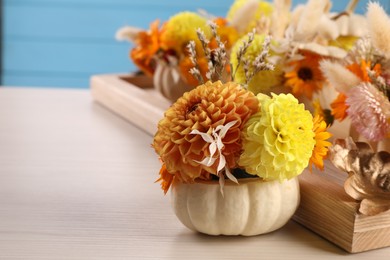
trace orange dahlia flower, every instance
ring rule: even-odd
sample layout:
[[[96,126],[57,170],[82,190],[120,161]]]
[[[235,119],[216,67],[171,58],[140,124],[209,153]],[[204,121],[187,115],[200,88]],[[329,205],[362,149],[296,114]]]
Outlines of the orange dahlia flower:
[[[221,152],[226,160],[226,166],[230,168],[235,168],[241,151],[241,140],[240,136],[241,130],[251,115],[257,112],[258,108],[258,101],[252,92],[244,89],[238,84],[233,82],[224,83],[218,82],[208,82],[186,93],[180,98],[166,111],[163,119],[159,122],[157,132],[154,137],[153,146],[159,156],[165,165],[168,172],[183,182],[193,182],[195,178],[206,179],[210,179],[210,174],[217,174],[218,160],[213,164],[209,166],[199,163],[206,158],[210,156],[209,145],[200,135],[190,134],[194,129],[204,133],[212,134],[213,129],[219,126],[235,121],[237,122],[227,131],[222,140],[224,146]]]

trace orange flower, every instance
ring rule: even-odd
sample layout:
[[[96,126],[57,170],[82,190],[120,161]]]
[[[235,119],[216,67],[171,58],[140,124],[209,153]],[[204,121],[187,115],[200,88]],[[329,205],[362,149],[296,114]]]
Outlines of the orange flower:
[[[159,42],[160,33],[158,28],[159,24],[159,20],[155,20],[157,21],[152,22],[150,26],[150,31],[147,32],[145,31],[140,32],[136,41],[136,46],[131,50],[130,55],[131,58],[138,67],[144,72],[149,75],[152,75],[154,71],[154,67],[152,63],[152,59],[160,48],[160,40]]]
[[[347,112],[348,106],[346,103],[347,96],[342,93],[339,93],[339,94],[335,100],[330,105],[332,109],[331,113],[334,117],[336,119],[340,121],[344,120],[347,116]]]
[[[241,151],[241,140],[240,136],[242,128],[251,115],[257,112],[258,108],[258,101],[252,92],[246,90],[236,83],[232,82],[223,84],[219,81],[212,83],[208,82],[185,94],[180,98],[167,110],[163,119],[158,123],[158,130],[154,138],[153,146],[155,150],[165,164],[167,171],[183,182],[193,182],[195,178],[206,179],[210,179],[210,174],[217,174],[218,160],[211,166],[207,166],[200,163],[203,159],[210,156],[209,145],[200,135],[191,134],[192,130],[197,130],[203,133],[211,134],[213,129],[221,125],[225,125],[230,122],[237,121],[226,133],[223,139],[221,140],[224,146],[222,153],[226,160],[226,166],[230,168],[235,168]]]
[[[321,116],[318,115],[313,118],[313,130],[315,133],[315,139],[316,143],[314,147],[312,155],[309,162],[309,168],[311,172],[312,170],[313,165],[321,170],[323,170],[324,166],[323,160],[327,155],[328,149],[331,145],[330,141],[325,141],[331,137],[330,133],[325,130],[327,130],[327,126],[325,122]]]
[[[156,181],[157,182],[161,181],[161,187],[164,192],[164,194],[166,194],[170,187],[173,181],[174,177],[174,175],[170,174],[166,169],[166,168],[165,164],[163,164],[159,172],[160,176]]]
[[[361,60],[361,64],[354,63],[350,65],[347,66],[347,70],[348,69],[361,79],[362,81],[367,82],[371,82],[371,80],[368,74],[368,70],[372,70],[375,71],[377,77],[378,76],[381,74],[381,65],[379,64],[375,64],[373,68],[371,68],[371,61],[369,61]]]
[[[319,67],[320,56],[309,52],[303,52],[304,58],[300,60],[291,62],[290,65],[293,66],[293,70],[285,74],[286,81],[285,85],[292,88],[292,93],[298,97],[304,95],[311,99],[314,92],[319,91],[322,87],[324,79],[321,71]]]

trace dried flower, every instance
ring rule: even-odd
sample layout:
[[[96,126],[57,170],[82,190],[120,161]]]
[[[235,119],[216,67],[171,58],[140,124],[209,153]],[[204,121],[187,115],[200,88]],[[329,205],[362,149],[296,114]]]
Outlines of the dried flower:
[[[200,73],[194,73],[198,75],[194,76],[191,72],[193,67],[194,67],[194,63],[190,57],[185,57],[180,60],[179,66],[181,74],[185,79],[187,84],[188,84],[195,87],[202,83],[206,78],[206,74],[208,71],[208,60],[203,56],[196,58],[196,62],[197,66],[196,67],[199,72]]]
[[[282,94],[278,95],[272,94],[272,98],[262,94],[258,94],[259,104],[259,112],[252,116],[246,124],[243,133],[243,152],[238,163],[250,174],[257,175],[266,180],[281,180],[290,179],[300,174],[309,163],[315,143],[312,117],[309,111],[305,110],[303,104],[299,104],[297,99],[290,94]]]
[[[135,43],[137,40],[138,36],[141,31],[143,31],[142,29],[130,26],[124,26],[126,27],[119,28],[116,33],[115,35],[115,39],[119,41],[122,41],[127,40],[127,41]]]
[[[344,188],[347,194],[360,202],[359,212],[365,215],[375,215],[386,211],[390,209],[390,153],[386,151],[374,152],[369,144],[360,142],[355,143],[350,137],[344,140],[340,139],[335,141],[335,145],[331,147],[329,157],[332,163],[338,168],[350,175],[344,184]]]
[[[268,52],[272,55],[277,55],[268,49],[275,43],[264,41],[268,38],[264,35],[255,35],[251,34],[244,37],[237,42],[233,47],[230,59],[233,69],[235,69],[234,74],[234,81],[243,84],[247,84],[249,90],[256,94],[267,91],[272,87],[280,85],[283,79],[283,72],[278,65],[273,66],[268,60]],[[248,64],[248,69],[247,72],[241,64],[245,59]],[[247,80],[249,75],[249,81]]]
[[[191,40],[188,44],[187,47],[189,55],[188,57],[192,63],[193,66],[188,70],[191,75],[196,79],[197,83],[201,83],[203,84],[204,82],[199,65],[201,63],[198,63],[197,58],[196,46],[195,42]],[[207,60],[207,57],[204,58]]]
[[[390,58],[390,44],[389,46],[390,38],[390,19],[383,8],[377,3],[371,2],[368,5],[367,17],[370,37],[372,40],[372,44],[386,56]]]
[[[214,24],[215,22],[217,33],[220,37],[221,42],[224,43],[225,47],[229,50],[237,40],[239,37],[237,30],[224,18],[219,17],[213,20]],[[219,47],[219,45],[217,42],[215,36],[212,40],[211,38],[210,47],[211,49],[215,49]]]
[[[210,156],[209,145],[200,135],[191,134],[192,131],[196,130],[202,133],[212,134],[213,129],[233,121],[238,121],[235,125],[230,128],[221,140],[224,146],[222,154],[226,160],[226,165],[230,168],[236,167],[237,160],[241,151],[241,144],[240,133],[243,126],[252,114],[258,111],[258,101],[252,93],[244,89],[237,84],[232,82],[223,84],[219,81],[213,83],[209,82],[196,88],[191,91],[186,93],[180,98],[165,112],[165,117],[158,123],[158,130],[154,138],[153,147],[164,162],[169,173],[175,175],[180,181],[187,182],[192,182],[195,178],[209,179],[211,174],[218,174],[218,160],[213,164],[209,166],[199,163]]]
[[[196,129],[191,131],[191,134],[196,134],[201,136],[203,140],[209,144],[209,156],[205,158],[201,161],[195,161],[198,163],[207,167],[212,166],[218,159],[218,165],[215,173],[213,174],[218,176],[220,185],[220,190],[223,195],[223,189],[225,181],[225,175],[232,181],[238,184],[238,182],[234,175],[231,173],[229,168],[226,164],[226,159],[222,151],[226,147],[222,141],[229,130],[233,126],[238,122],[236,121],[232,121],[224,125],[218,125],[215,129],[211,129],[211,133],[202,133]]]
[[[347,111],[348,114],[351,119],[353,125],[359,133],[369,140],[374,141],[379,141],[387,137],[390,131],[390,124],[388,120],[390,116],[390,103],[387,97],[370,83],[362,83],[349,92],[346,102],[349,107]]]
[[[354,73],[341,64],[327,60],[320,61],[320,67],[321,71],[325,77],[329,82],[336,90],[340,92],[345,93],[360,83],[361,79]]]

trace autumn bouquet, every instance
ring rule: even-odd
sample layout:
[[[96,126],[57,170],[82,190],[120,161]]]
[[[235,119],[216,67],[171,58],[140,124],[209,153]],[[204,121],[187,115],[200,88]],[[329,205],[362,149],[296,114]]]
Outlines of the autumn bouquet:
[[[258,72],[273,71],[276,67],[267,61],[272,43],[270,36],[264,36],[261,49],[252,61],[245,58],[256,38],[255,32],[249,33],[234,54],[238,62],[226,67],[229,63],[224,48],[211,49],[207,46],[207,35],[198,29],[199,40],[205,57],[214,57],[212,62],[208,62],[207,80],[177,99],[165,113],[158,125],[158,129],[154,137],[153,146],[162,163],[159,180],[164,191],[172,190],[173,206],[178,217],[187,227],[207,234],[252,235],[268,232],[280,227],[292,216],[299,202],[299,189],[297,177],[308,166],[316,165],[321,169],[330,143],[326,141],[330,136],[326,124],[320,116],[314,117],[292,94],[254,94],[247,85]],[[189,71],[197,80],[202,81],[203,77],[199,65],[197,44],[192,41],[186,47],[193,66]],[[241,67],[245,77],[245,83],[237,83],[234,78]],[[217,24],[209,23],[212,34],[217,34]],[[225,79],[226,68],[231,68],[231,78]],[[217,45],[221,46],[220,38],[216,37]],[[245,223],[249,219],[257,219],[253,222]],[[220,224],[209,223],[214,219]]]

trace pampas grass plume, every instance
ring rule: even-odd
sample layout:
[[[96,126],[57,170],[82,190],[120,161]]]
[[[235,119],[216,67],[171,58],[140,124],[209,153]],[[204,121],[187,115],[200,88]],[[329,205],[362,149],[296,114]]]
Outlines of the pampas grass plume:
[[[382,7],[378,3],[370,2],[368,5],[367,17],[368,23],[369,34],[372,40],[373,45],[387,57],[390,58],[390,19]]]
[[[326,78],[327,78],[330,84],[338,91],[342,93],[347,93],[349,89],[358,85],[361,81],[358,77],[346,68],[343,66],[337,63],[328,60],[324,60],[320,62],[320,68],[325,77]]]

